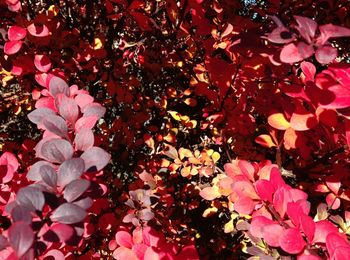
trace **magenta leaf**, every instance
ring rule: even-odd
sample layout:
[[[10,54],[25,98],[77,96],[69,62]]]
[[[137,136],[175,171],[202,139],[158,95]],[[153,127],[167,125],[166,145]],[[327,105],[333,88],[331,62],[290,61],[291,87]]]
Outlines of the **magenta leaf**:
[[[43,119],[42,124],[44,125],[45,129],[58,136],[63,137],[67,137],[68,133],[68,129],[65,121],[62,117],[55,115],[51,115],[47,116]]]
[[[55,115],[55,112],[52,110],[48,108],[44,107],[41,107],[36,109],[27,115],[30,121],[38,125],[42,124],[43,119],[48,116],[53,115]]]
[[[94,143],[94,135],[91,129],[86,128],[82,128],[76,135],[74,140],[75,148],[76,150],[85,151],[93,147]]]
[[[303,61],[300,65],[300,67],[305,76],[305,81],[313,81],[315,77],[316,72],[316,68],[315,65],[309,62]]]
[[[107,165],[111,157],[107,152],[102,149],[98,147],[92,147],[83,153],[81,156],[85,163],[85,171],[99,171]]]
[[[73,148],[69,142],[65,140],[61,139],[51,139],[42,144],[41,149],[41,151],[37,152],[39,156],[40,157],[54,163],[61,163],[71,158],[73,154]]]
[[[298,229],[292,228],[288,228],[290,229],[285,230],[280,237],[279,243],[281,248],[288,253],[293,254],[297,254],[301,252],[304,248],[306,244]]]
[[[26,223],[24,222],[15,222],[10,228],[8,232],[9,243],[15,251],[18,257],[21,258],[29,249],[31,247],[34,240],[34,236],[32,228]]]
[[[84,171],[85,167],[84,160],[80,158],[73,158],[63,162],[58,171],[58,178],[57,183],[60,187],[64,187],[65,186],[74,180],[78,179],[82,174]]]
[[[8,39],[11,41],[16,41],[21,40],[25,37],[27,33],[26,29],[16,25],[14,25],[10,27],[8,31]]]
[[[272,182],[262,179],[255,182],[255,189],[258,195],[262,200],[269,201],[270,203],[272,202],[273,194],[275,190],[275,189],[271,183]]]
[[[38,189],[37,188],[28,186],[20,189],[17,194],[16,199],[19,204],[27,207],[29,210],[34,211],[36,210],[41,211],[45,203],[45,199],[43,193]]]
[[[58,77],[54,76],[53,76],[50,81],[49,84],[49,90],[52,96],[54,97],[60,93],[65,94],[63,95],[69,96],[70,94],[70,92],[68,84],[62,79]]]
[[[77,223],[83,221],[87,214],[86,214],[85,210],[74,204],[70,203],[65,203],[61,205],[52,213],[51,217],[50,217],[52,221],[59,222],[65,224],[72,224]]]
[[[63,195],[64,199],[68,202],[71,202],[77,199],[89,188],[90,184],[91,183],[87,180],[83,179],[77,179],[79,180],[74,180],[65,186],[65,189]]]

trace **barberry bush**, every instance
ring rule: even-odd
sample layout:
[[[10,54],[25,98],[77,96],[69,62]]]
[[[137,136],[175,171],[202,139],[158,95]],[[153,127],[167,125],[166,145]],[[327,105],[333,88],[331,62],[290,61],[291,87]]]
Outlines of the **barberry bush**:
[[[134,0],[62,1],[0,0],[0,39],[1,119],[0,134],[0,259],[274,259],[332,259],[341,260],[350,258],[350,147],[350,3],[346,0],[293,1],[283,0]]]

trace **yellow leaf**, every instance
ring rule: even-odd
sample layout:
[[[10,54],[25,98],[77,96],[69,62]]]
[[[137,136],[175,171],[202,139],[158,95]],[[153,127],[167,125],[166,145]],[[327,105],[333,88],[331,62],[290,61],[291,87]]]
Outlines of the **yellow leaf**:
[[[182,119],[180,118],[181,116],[178,112],[174,111],[168,111],[168,112],[176,121],[180,121]]]
[[[212,157],[214,163],[216,163],[220,158],[220,154],[218,152],[214,152],[211,157]]]
[[[94,41],[94,45],[93,49],[96,50],[101,49],[103,46],[102,42],[100,38],[95,38]]]

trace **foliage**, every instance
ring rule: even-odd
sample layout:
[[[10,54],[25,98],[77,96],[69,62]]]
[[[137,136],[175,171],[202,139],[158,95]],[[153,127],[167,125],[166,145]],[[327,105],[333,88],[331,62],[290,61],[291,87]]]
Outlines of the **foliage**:
[[[61,1],[1,0],[0,34],[1,117],[0,145],[2,152],[0,159],[0,259],[7,259],[247,259],[297,258],[302,259],[350,259],[349,229],[350,225],[349,162],[350,132],[350,76],[349,53],[350,21],[348,1],[291,1],[275,0],[259,1],[193,0],[147,1],[131,0]]]

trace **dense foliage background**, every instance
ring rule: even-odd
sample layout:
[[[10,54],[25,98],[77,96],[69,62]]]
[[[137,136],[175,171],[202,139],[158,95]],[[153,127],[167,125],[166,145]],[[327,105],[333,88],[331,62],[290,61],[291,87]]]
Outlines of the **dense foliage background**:
[[[350,43],[350,3],[346,0],[291,1],[273,0],[167,0],[130,0],[62,1],[0,0],[0,77],[2,85],[0,89],[0,148],[2,152],[0,159],[0,259],[276,259],[350,259],[349,158],[350,134],[350,71],[348,47]]]

